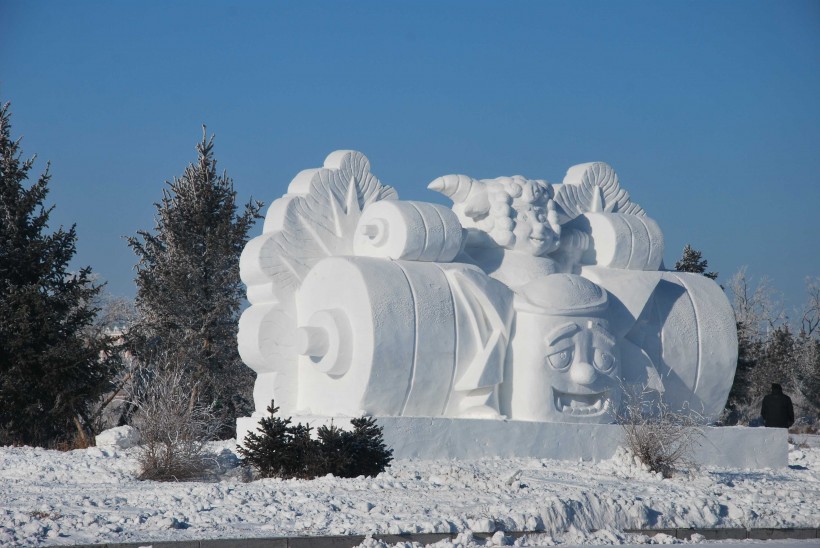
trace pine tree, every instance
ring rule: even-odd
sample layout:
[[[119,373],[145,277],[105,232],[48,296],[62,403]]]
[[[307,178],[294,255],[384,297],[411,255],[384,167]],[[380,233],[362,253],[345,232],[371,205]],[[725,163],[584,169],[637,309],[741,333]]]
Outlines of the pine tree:
[[[74,225],[66,231],[62,227],[50,234],[46,233],[52,207],[44,207],[50,176],[48,167],[33,185],[26,185],[34,159],[22,160],[18,142],[11,139],[10,109],[7,102],[0,110],[0,444],[20,444],[51,446],[71,443],[76,437],[86,438],[90,431],[90,408],[109,387],[115,364],[110,349],[111,340],[87,336],[97,311],[92,303],[103,286],[93,284],[91,269],[87,267],[77,272],[68,271],[68,266],[76,251],[77,236]]]
[[[261,418],[257,433],[251,432],[246,435],[243,447],[238,448],[239,453],[245,463],[254,467],[261,477],[301,478],[306,479],[326,474],[322,468],[321,450],[320,443],[312,439],[310,425],[297,424],[293,425],[290,418],[283,419],[275,416],[279,409],[272,401],[267,410],[270,416]]]
[[[372,417],[362,417],[350,420],[353,427],[352,444],[355,463],[354,467],[350,474],[350,478],[360,475],[371,476],[376,476],[386,468],[392,460],[392,449],[388,449],[383,441],[382,428],[378,426]]]
[[[763,350],[763,345],[760,341],[753,339],[748,336],[749,331],[739,322],[737,327],[738,339],[738,357],[734,380],[727,399],[726,408],[727,412],[726,423],[732,426],[742,420],[748,420],[750,414],[755,414],[757,410],[751,410],[752,402],[752,390],[754,386],[754,376]]]
[[[162,362],[182,364],[202,390],[191,395],[192,401],[199,400],[216,404],[226,424],[223,436],[233,436],[235,418],[251,411],[253,373],[239,358],[236,341],[238,318],[244,292],[239,277],[239,257],[263,204],[250,200],[239,214],[233,182],[225,173],[218,174],[213,153],[213,136],[208,139],[203,126],[203,139],[197,146],[198,160],[186,168],[182,176],[166,183],[161,202],[156,204],[155,232],[139,231],[137,236],[128,238],[128,243],[138,256],[136,305],[139,317],[130,333],[131,346],[142,362],[156,365]]]
[[[383,441],[382,428],[378,426],[372,417],[361,417],[351,419],[352,431],[346,431],[331,425],[330,427],[322,426],[316,431],[319,443],[318,448],[322,467],[321,474],[330,473],[338,477],[376,476],[386,468],[392,460],[392,451],[386,447]]]
[[[770,390],[773,383],[781,384],[784,391],[788,394],[794,395],[795,391],[794,367],[795,363],[795,339],[788,325],[783,325],[772,330],[769,334],[763,345],[762,351],[757,365],[754,369],[753,386],[750,391],[753,400],[757,406]]]
[[[385,447],[381,429],[372,417],[362,417],[351,420],[352,430],[344,430],[332,425],[318,427],[316,439],[311,438],[311,425],[292,425],[290,418],[283,419],[275,416],[279,409],[272,403],[267,409],[270,416],[261,419],[257,431],[248,433],[238,451],[245,464],[253,467],[261,477],[303,478],[308,479],[329,474],[339,477],[375,476],[384,471],[392,460],[392,450]]]
[[[286,466],[285,462],[288,457],[290,418],[283,419],[274,415],[280,410],[272,403],[267,409],[270,416],[262,418],[259,423],[258,432],[249,432],[244,439],[243,445],[238,447],[238,452],[245,463],[255,468],[263,478],[281,476]]]
[[[702,253],[692,248],[690,244],[685,245],[681,259],[676,262],[674,269],[676,271],[702,274],[708,278],[715,280],[718,276],[718,272],[707,272],[708,262],[706,259],[702,259]]]

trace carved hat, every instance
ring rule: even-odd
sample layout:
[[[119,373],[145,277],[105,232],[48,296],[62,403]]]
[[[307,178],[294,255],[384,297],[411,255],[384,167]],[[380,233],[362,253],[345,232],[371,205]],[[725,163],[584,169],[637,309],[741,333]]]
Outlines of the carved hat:
[[[538,314],[580,316],[599,313],[605,311],[608,307],[608,292],[596,284],[578,275],[559,273],[537,278],[518,289],[515,301],[515,308],[520,311]]]

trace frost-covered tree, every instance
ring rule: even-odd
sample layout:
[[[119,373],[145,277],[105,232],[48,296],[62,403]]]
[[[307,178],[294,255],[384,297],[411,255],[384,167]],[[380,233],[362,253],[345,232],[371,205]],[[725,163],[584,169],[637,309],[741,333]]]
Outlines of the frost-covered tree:
[[[707,272],[708,265],[708,261],[702,258],[701,252],[692,248],[690,244],[685,245],[682,256],[676,263],[674,269],[676,271],[702,274],[710,279],[714,280],[718,277],[718,273],[714,272]]]
[[[801,312],[799,330],[796,340],[795,360],[796,366],[796,384],[809,406],[814,407],[815,411],[820,411],[820,278],[806,278],[806,287],[808,299]]]
[[[228,426],[222,435],[232,435],[234,418],[251,410],[253,373],[239,358],[236,340],[238,319],[244,291],[239,276],[239,257],[262,206],[261,202],[250,200],[239,212],[232,180],[224,173],[218,173],[213,153],[213,135],[209,140],[203,128],[203,139],[196,147],[198,160],[188,166],[180,177],[166,183],[161,202],[156,203],[155,231],[139,231],[137,236],[128,238],[129,245],[138,256],[136,305],[138,317],[129,335],[138,358],[144,363],[164,361],[183,364],[197,389],[192,392],[190,401],[214,405]]]
[[[113,427],[128,424],[133,413],[136,409],[135,404],[136,400],[133,388],[136,381],[135,376],[139,369],[139,364],[126,344],[125,335],[136,319],[136,309],[132,298],[112,295],[104,289],[95,298],[93,302],[98,311],[94,324],[88,329],[88,337],[106,337],[112,341],[111,355],[118,360],[117,369],[112,379],[111,389],[97,404],[92,415],[94,431],[100,431]]]
[[[728,422],[747,422],[759,416],[761,400],[769,392],[772,383],[780,383],[793,399],[796,413],[801,416],[817,416],[820,410],[820,280],[807,279],[808,300],[801,311],[799,324],[795,323],[796,331],[791,328],[786,314],[767,278],[760,279],[754,288],[743,267],[732,277],[727,285],[737,321],[739,354],[734,382],[727,402]]]
[[[816,413],[820,412],[820,338],[816,336],[812,337],[801,331],[796,340],[795,362],[796,366],[796,384],[809,407],[813,407]]]
[[[93,303],[102,286],[94,284],[91,269],[87,267],[75,272],[68,271],[69,263],[75,254],[77,237],[74,226],[48,233],[49,216],[53,208],[44,206],[50,179],[48,166],[35,184],[27,184],[34,159],[22,160],[18,140],[11,140],[10,108],[7,102],[0,110],[0,445],[13,443],[46,446],[71,444],[77,436],[86,442],[90,432],[90,417],[92,406],[109,387],[115,364],[107,337],[88,337],[97,310]]]
[[[732,276],[727,285],[736,320],[738,339],[738,360],[733,383],[726,405],[728,423],[748,422],[759,416],[760,402],[764,394],[768,392],[771,382],[783,383],[782,379],[777,378],[773,366],[779,366],[779,360],[767,359],[767,343],[769,335],[784,325],[785,317],[767,277],[759,280],[754,289],[744,267]],[[774,353],[769,348],[768,357]]]

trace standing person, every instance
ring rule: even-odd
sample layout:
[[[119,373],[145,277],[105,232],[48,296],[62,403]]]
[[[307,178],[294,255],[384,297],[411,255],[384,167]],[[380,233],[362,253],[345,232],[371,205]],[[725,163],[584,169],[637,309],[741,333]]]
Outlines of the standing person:
[[[765,427],[786,428],[791,426],[794,422],[794,414],[792,402],[789,396],[783,393],[781,385],[774,382],[771,386],[771,393],[765,396],[762,403],[761,413]]]

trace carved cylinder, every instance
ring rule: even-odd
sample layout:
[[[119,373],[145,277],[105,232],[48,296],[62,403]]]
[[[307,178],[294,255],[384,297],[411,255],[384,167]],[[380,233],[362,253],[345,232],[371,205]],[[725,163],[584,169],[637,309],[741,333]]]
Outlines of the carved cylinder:
[[[334,257],[321,260],[306,277],[296,297],[297,321],[296,345],[299,352],[298,408],[317,414],[368,414],[395,416],[438,416],[443,414],[452,386],[455,366],[456,330],[453,298],[444,272],[436,264],[387,260],[362,257]]]
[[[373,203],[366,207],[360,218],[354,239],[354,253],[358,256],[364,256],[414,261],[437,262],[448,262],[453,260],[460,250],[462,238],[462,228],[454,212],[444,206],[421,202],[384,200]]]
[[[587,213],[573,221],[572,228],[578,229],[591,235],[592,244],[582,257],[583,264],[630,270],[657,270],[660,266],[663,258],[664,242],[663,234],[656,222],[647,216],[613,213]]]

